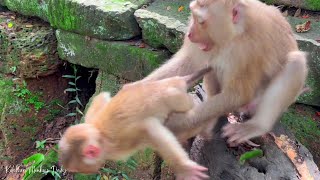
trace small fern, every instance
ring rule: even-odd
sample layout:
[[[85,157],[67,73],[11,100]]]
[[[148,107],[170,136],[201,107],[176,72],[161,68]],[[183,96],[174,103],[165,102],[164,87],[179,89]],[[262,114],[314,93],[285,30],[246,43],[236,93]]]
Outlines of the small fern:
[[[61,77],[69,79],[70,81],[68,82],[69,86],[66,90],[65,88],[65,92],[73,93],[75,94],[74,99],[68,102],[68,105],[75,105],[74,111],[71,112],[66,115],[68,117],[75,117],[76,120],[75,121],[76,124],[80,122],[81,117],[83,116],[83,112],[79,108],[84,106],[83,105],[79,98],[79,92],[81,91],[77,86],[77,82],[81,77],[82,76],[77,76],[77,72],[78,70],[76,66],[74,64],[73,67],[73,74],[71,75],[64,75]]]

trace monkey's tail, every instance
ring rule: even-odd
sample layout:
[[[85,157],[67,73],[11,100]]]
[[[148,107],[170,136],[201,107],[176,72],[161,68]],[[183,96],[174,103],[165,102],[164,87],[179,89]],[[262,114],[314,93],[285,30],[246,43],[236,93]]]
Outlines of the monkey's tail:
[[[212,70],[212,69],[209,65],[209,67],[204,68],[198,71],[196,71],[196,72],[186,76],[184,76],[184,78],[186,81],[188,88],[192,87],[193,85],[201,79],[202,79],[204,75]]]

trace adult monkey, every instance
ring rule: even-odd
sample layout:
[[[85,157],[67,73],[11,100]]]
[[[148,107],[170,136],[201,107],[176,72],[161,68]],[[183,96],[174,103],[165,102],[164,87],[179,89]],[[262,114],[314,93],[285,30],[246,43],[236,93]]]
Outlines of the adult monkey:
[[[180,76],[189,74],[206,66],[211,66],[214,71],[204,76],[204,86],[208,96],[204,102],[195,107],[187,113],[176,113],[171,115],[166,124],[177,136],[183,139],[196,135],[209,125],[209,131],[215,124],[218,117],[228,112],[234,111],[253,102],[257,105],[255,115],[248,121],[241,124],[228,124],[223,129],[223,136],[228,137],[228,143],[241,143],[254,137],[262,135],[270,131],[281,113],[296,99],[304,84],[307,75],[306,54],[298,50],[298,46],[290,26],[278,9],[255,0],[196,0],[190,3],[192,18],[181,49],[166,63],[141,81],[151,81],[179,75]]]

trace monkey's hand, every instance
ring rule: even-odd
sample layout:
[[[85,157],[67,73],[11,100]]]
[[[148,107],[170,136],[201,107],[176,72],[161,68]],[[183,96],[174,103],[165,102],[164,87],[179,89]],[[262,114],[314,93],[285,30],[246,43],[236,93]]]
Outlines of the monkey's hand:
[[[200,180],[207,179],[210,177],[205,173],[208,169],[207,168],[197,164],[198,163],[192,162],[194,161],[189,161],[188,163],[184,165],[183,169],[178,172],[176,176],[176,179],[179,180]]]
[[[247,141],[252,138],[264,135],[266,133],[271,129],[267,128],[259,123],[253,119],[250,120],[244,123],[231,124],[227,124],[227,125],[223,127],[223,130],[222,137],[228,137],[228,143],[234,143],[238,144],[243,143]]]

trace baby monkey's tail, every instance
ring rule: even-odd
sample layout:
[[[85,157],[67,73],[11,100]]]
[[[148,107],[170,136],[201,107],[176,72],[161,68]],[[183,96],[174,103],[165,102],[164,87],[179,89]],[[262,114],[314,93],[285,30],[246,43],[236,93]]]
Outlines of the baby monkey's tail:
[[[184,77],[185,80],[188,88],[189,88],[195,85],[199,80],[203,78],[204,75],[212,70],[212,69],[209,65],[209,67],[204,68],[189,75],[185,76]]]

